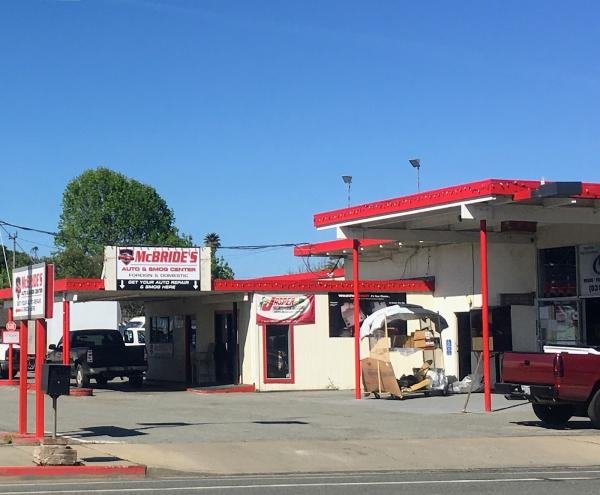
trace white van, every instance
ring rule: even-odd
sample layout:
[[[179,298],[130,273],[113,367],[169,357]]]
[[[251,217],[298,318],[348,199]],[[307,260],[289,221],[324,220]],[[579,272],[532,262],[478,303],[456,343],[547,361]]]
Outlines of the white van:
[[[134,317],[125,325],[120,328],[121,333],[126,346],[145,345],[145,317]]]

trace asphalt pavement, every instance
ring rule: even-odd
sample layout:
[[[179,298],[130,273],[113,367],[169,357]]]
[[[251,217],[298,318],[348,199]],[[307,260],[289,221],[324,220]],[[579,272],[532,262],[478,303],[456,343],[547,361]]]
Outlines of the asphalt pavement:
[[[271,475],[249,476],[198,477],[186,476],[137,480],[48,480],[0,482],[0,493],[7,495],[30,494],[40,495],[83,494],[103,494],[118,493],[129,494],[174,493],[178,494],[217,493],[221,494],[256,493],[267,493],[293,495],[311,493],[327,495],[368,494],[379,495],[396,494],[401,491],[404,495],[467,494],[495,494],[518,493],[522,495],[565,495],[597,492],[600,480],[600,469],[575,469],[499,470],[478,471],[410,472],[315,473],[303,475]]]

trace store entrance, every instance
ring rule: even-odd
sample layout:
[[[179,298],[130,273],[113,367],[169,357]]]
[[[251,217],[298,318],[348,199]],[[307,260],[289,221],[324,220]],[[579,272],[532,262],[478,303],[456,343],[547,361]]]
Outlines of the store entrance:
[[[235,329],[233,318],[233,312],[219,312],[215,314],[214,326],[215,330],[215,346],[214,351],[215,377],[217,385],[236,384],[235,375],[236,377],[236,365],[237,333]]]
[[[586,344],[590,346],[600,346],[600,298],[590,298],[585,300],[585,316],[586,338]]]
[[[470,314],[469,312],[459,312],[461,313],[456,313],[458,325],[458,346],[459,368],[459,380],[462,380],[466,376],[470,374],[472,370],[471,360],[472,344]]]

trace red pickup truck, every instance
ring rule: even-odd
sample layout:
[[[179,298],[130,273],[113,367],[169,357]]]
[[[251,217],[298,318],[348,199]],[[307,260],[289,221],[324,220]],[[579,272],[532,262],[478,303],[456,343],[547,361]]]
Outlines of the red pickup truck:
[[[502,366],[502,383],[497,383],[495,389],[506,394],[510,398],[527,398],[532,404],[534,413],[544,423],[551,426],[562,426],[573,416],[589,417],[595,427],[600,429],[600,354],[586,353],[585,350],[575,348],[571,351],[546,353],[530,353],[508,352],[504,354]]]

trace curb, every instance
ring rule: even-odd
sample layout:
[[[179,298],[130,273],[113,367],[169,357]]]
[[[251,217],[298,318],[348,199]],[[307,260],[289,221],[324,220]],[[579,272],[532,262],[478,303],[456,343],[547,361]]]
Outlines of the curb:
[[[119,466],[85,466],[0,466],[0,477],[45,477],[60,476],[65,477],[88,476],[146,476],[147,467],[145,465]]]
[[[13,387],[19,386],[19,379],[7,380],[9,379],[0,379],[0,386],[15,386]]]
[[[93,396],[93,389],[91,388],[70,388],[69,392],[69,396],[77,396],[81,397],[85,396],[86,397]]]
[[[240,386],[227,387],[219,388],[189,388],[185,390],[188,392],[204,395],[215,394],[240,393],[253,393],[257,391],[254,385],[242,385]]]

